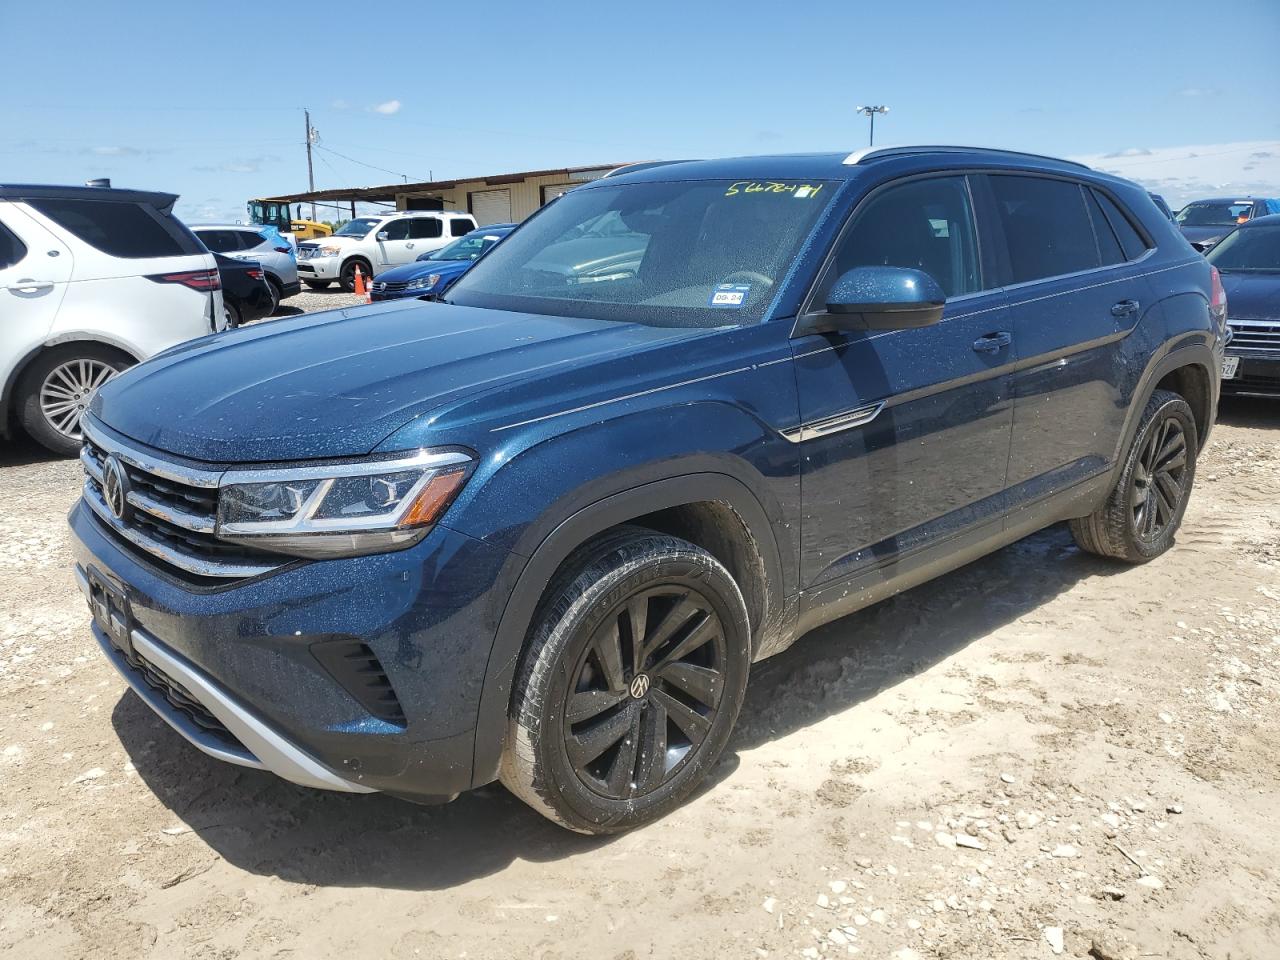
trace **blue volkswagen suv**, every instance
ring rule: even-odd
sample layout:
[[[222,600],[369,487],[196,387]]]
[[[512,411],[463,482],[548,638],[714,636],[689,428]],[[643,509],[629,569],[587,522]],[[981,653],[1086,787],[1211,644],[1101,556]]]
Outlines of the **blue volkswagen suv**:
[[[126,372],[96,392],[84,425],[84,492],[71,514],[77,571],[101,648],[141,698],[201,751],[314,787],[439,801],[498,779],[548,818],[579,832],[612,833],[652,821],[689,797],[727,746],[753,662],[780,652],[808,630],[964,564],[1053,523],[1066,520],[1083,550],[1134,564],[1157,556],[1174,542],[1218,400],[1226,304],[1215,273],[1138,186],[1066,161],[973,148],[921,147],[657,164],[583,185],[536,214],[468,271],[440,302],[400,301],[293,318],[187,343]],[[596,270],[545,269],[545,250],[567,242],[584,264],[599,247]]]

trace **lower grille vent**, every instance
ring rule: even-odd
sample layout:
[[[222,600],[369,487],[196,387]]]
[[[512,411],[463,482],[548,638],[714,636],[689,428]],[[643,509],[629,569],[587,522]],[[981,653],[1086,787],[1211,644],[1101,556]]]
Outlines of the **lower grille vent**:
[[[387,675],[374,651],[364,642],[357,640],[333,640],[315,644],[312,648],[313,654],[330,675],[374,716],[388,723],[405,727],[406,718],[401,704]]]

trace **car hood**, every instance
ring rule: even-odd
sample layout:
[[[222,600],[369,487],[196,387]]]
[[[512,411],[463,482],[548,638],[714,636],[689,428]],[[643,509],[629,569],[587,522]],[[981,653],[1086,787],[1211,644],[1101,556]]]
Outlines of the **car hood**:
[[[468,260],[446,260],[442,261],[417,261],[388,270],[378,274],[377,281],[391,283],[406,282],[433,274],[438,274],[445,278],[450,278],[465,272],[474,261]]]
[[[614,322],[523,314],[409,300],[314,314],[226,332],[180,345],[123,373],[96,391],[90,412],[110,428],[138,442],[183,457],[218,463],[244,463],[366,455],[409,420],[466,396],[629,354],[655,343],[698,332]]]
[[[1209,226],[1180,226],[1179,228],[1185,238],[1190,242],[1196,243],[1219,239],[1235,229],[1235,225],[1211,225]]]
[[[1228,316],[1233,319],[1280,320],[1280,273],[1237,273],[1227,272],[1220,275],[1227,298]]]

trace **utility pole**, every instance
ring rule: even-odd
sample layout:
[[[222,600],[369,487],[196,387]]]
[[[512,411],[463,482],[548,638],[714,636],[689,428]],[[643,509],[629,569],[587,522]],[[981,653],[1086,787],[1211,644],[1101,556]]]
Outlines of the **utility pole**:
[[[310,123],[309,109],[304,108],[304,115],[306,126],[306,134],[305,143],[307,159],[309,191],[315,192],[312,152],[312,147],[318,138],[317,133]],[[316,218],[315,203],[311,202],[311,218],[314,222]]]
[[[882,105],[875,105],[873,106],[858,106],[855,112],[868,116],[870,120],[870,131],[869,146],[874,146],[874,123],[876,114],[887,114],[889,107]]]

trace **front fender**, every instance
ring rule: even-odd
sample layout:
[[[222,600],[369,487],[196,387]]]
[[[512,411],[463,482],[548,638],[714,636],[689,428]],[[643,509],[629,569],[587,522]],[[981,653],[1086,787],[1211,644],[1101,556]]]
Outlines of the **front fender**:
[[[574,549],[600,532],[646,514],[686,504],[711,501],[727,505],[743,525],[758,554],[763,576],[759,613],[752,625],[756,650],[772,648],[790,629],[796,565],[793,531],[798,530],[799,487],[796,448],[747,412],[717,403],[693,404],[624,416],[532,442],[507,459],[501,450],[485,458],[447,519],[451,527],[511,550],[509,564],[519,569],[490,653],[478,710],[474,772],[476,786],[496,778],[504,744],[513,676],[537,605],[553,574]],[[706,452],[695,445],[712,436],[725,452]]]

